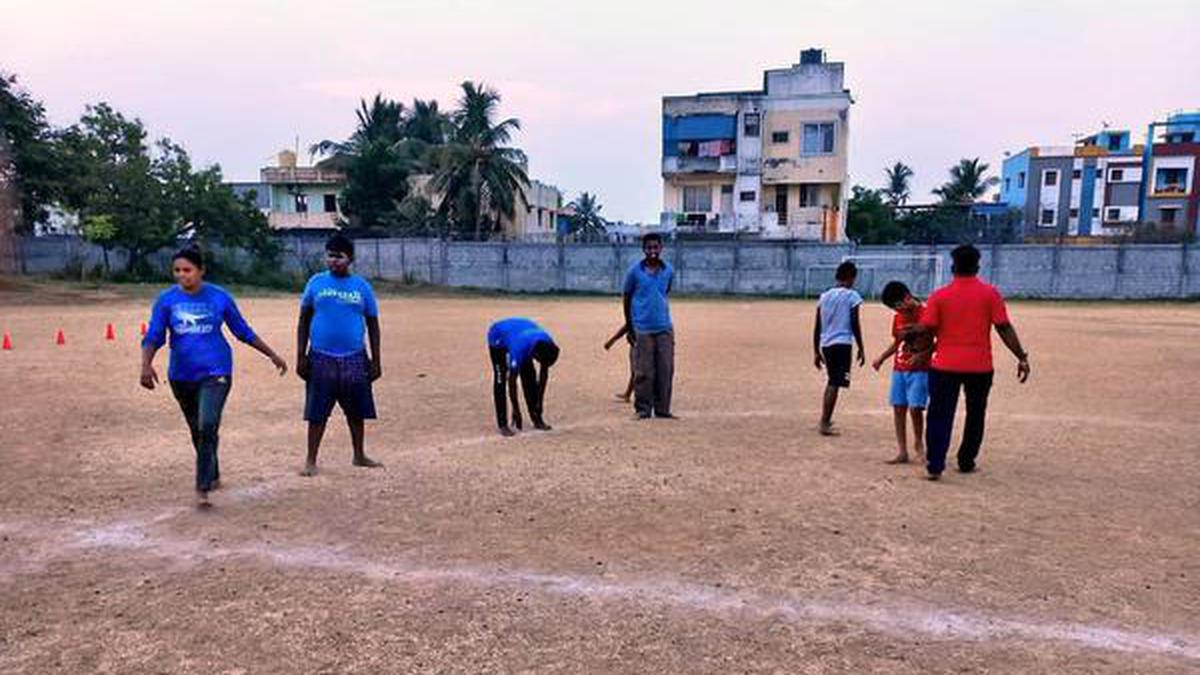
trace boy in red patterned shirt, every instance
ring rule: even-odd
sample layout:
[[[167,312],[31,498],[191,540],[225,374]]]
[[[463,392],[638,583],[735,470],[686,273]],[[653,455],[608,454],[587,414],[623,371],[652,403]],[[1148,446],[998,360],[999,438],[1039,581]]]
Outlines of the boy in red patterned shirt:
[[[893,371],[889,398],[893,409],[898,453],[888,464],[904,464],[910,461],[907,442],[907,418],[911,417],[914,435],[913,451],[918,463],[924,459],[924,412],[929,402],[928,381],[928,370],[933,347],[932,335],[925,333],[915,333],[908,329],[919,322],[923,306],[902,282],[892,281],[884,286],[881,298],[884,304],[895,311],[892,330],[893,343],[871,363],[877,372],[886,360],[894,355]]]

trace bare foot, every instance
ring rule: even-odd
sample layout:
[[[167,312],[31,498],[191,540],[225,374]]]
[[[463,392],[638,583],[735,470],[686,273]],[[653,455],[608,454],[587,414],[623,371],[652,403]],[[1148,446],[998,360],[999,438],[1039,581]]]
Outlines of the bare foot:
[[[220,479],[215,479],[211,485],[210,489],[215,491],[221,488],[221,483]]]
[[[318,471],[317,465],[313,463],[306,463],[304,468],[299,475],[305,477],[312,477],[317,475]]]
[[[371,459],[363,454],[363,456],[357,457],[352,460],[352,464],[355,466],[367,468],[383,468],[383,463]]]
[[[627,403],[630,401],[630,397],[620,393],[615,394],[615,399],[619,401]]]
[[[833,426],[832,423],[821,423],[818,428],[819,433],[824,436],[840,436],[840,431]]]
[[[500,428],[499,431],[502,436],[508,437],[512,437],[517,434],[509,427],[505,426]]]
[[[907,454],[901,453],[895,457],[885,462],[886,464],[895,465],[902,464],[906,464],[910,462],[910,460]]]
[[[208,491],[204,490],[197,490],[197,502],[196,504],[197,508],[204,509],[211,508],[212,504],[210,500],[209,501]]]

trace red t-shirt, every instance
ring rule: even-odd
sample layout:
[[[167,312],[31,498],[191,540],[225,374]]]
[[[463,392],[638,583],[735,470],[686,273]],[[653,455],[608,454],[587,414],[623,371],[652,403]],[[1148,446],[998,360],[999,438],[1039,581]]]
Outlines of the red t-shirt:
[[[901,341],[894,356],[893,370],[902,372],[919,371],[929,370],[929,357],[928,353],[932,346],[932,338],[928,336],[912,336]],[[892,329],[892,338],[898,338],[903,330],[918,323],[918,319],[923,311],[923,306],[918,306],[910,313],[895,311]]]
[[[991,327],[1009,322],[1005,303],[1000,293],[992,286],[974,277],[955,277],[951,283],[935,291],[928,299],[920,323],[933,329],[937,338],[932,364],[933,369],[955,372],[979,373],[992,371]]]

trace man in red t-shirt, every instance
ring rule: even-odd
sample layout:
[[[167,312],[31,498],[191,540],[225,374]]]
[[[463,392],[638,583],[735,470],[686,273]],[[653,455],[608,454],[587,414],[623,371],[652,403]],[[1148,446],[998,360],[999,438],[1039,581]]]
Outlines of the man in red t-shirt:
[[[980,253],[973,245],[962,245],[951,251],[954,278],[952,282],[934,292],[928,299],[916,332],[933,332],[936,340],[929,378],[930,401],[926,426],[927,472],[930,480],[937,480],[943,471],[951,437],[960,388],[966,392],[966,423],[957,458],[960,473],[970,473],[976,470],[976,461],[984,435],[987,400],[993,379],[993,370],[990,333],[993,325],[1004,343],[1018,360],[1017,379],[1023,384],[1031,373],[1028,357],[1008,316],[1003,297],[994,287],[978,279]]]

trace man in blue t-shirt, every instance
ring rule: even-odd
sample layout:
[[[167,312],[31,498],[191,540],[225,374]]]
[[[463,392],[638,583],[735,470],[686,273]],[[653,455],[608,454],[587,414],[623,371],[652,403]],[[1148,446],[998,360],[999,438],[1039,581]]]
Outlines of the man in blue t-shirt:
[[[653,415],[660,418],[672,418],[671,405],[674,358],[674,338],[668,300],[673,280],[673,267],[661,259],[663,240],[658,233],[648,233],[642,239],[644,258],[629,269],[624,282],[623,306],[628,339],[635,349],[635,410],[639,419],[647,419]]]
[[[509,425],[505,396],[506,383],[513,410],[512,423],[518,430],[523,429],[516,384],[519,375],[531,420],[537,430],[551,430],[544,420],[544,400],[550,367],[557,361],[560,351],[550,334],[532,320],[520,317],[512,317],[495,322],[489,328],[487,339],[493,372],[493,390],[496,415],[500,433],[505,436],[511,436],[515,433]],[[535,374],[534,361],[540,365],[540,371]]]
[[[308,423],[308,441],[306,465],[300,475],[311,476],[316,474],[318,453],[327,422],[335,403],[342,408],[349,426],[353,449],[353,465],[364,467],[379,467],[383,465],[365,456],[364,448],[364,420],[377,418],[371,384],[381,376],[380,337],[377,302],[370,284],[363,278],[350,272],[354,256],[353,241],[337,233],[326,242],[326,261],[329,271],[316,274],[309,280],[303,293],[297,335],[297,374],[306,381],[306,398],[304,418]],[[370,354],[364,349],[364,331],[369,339]]]

